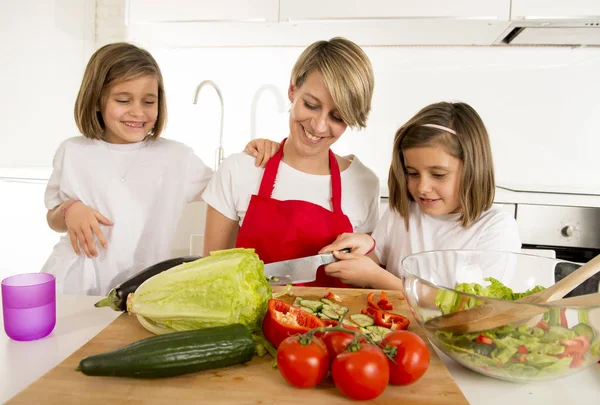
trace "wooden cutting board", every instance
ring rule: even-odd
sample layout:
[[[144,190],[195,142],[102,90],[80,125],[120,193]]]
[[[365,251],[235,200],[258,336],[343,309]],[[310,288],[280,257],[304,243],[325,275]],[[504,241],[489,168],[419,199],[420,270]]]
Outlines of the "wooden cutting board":
[[[299,389],[287,384],[276,369],[272,368],[272,358],[268,354],[261,358],[256,356],[248,364],[207,371],[170,378],[150,380],[110,377],[89,377],[75,370],[80,360],[87,356],[116,349],[130,343],[151,336],[149,332],[142,328],[134,316],[123,313],[90,341],[11,400],[9,404],[32,404],[37,402],[56,405],[79,404],[196,404],[200,403],[223,404],[342,404],[355,403],[338,392],[330,378],[314,389]],[[431,362],[428,372],[417,382],[408,386],[388,386],[383,394],[372,402],[378,404],[454,405],[469,404],[436,353],[430,346]],[[342,298],[342,305],[349,307],[350,313],[357,313],[367,305],[366,295],[373,290],[359,289],[334,289],[294,287],[292,293],[306,298],[321,297],[328,291],[333,291]],[[411,321],[410,330],[420,335],[426,340],[422,329],[413,318],[405,301],[399,299],[399,293],[390,291],[388,297],[396,312],[408,317]],[[292,302],[295,297],[286,295],[280,299]]]

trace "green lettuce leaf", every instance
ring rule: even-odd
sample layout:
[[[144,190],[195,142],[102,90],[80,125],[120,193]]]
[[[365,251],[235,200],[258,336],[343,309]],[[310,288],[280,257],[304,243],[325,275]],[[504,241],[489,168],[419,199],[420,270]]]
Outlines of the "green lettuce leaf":
[[[266,313],[268,300],[272,297],[272,289],[264,274],[264,265],[252,249],[239,248],[212,252],[210,256],[176,266],[149,279],[139,286],[135,293],[128,297],[127,307],[129,312],[138,316],[142,325],[152,332],[156,334],[241,323],[247,326],[252,331],[260,331],[262,319]]]

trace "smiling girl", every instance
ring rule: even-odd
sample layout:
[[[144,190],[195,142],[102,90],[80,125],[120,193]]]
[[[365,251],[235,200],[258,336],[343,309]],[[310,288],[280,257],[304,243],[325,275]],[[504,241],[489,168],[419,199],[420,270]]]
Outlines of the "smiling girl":
[[[401,289],[401,260],[408,255],[424,251],[451,249],[469,249],[519,251],[521,244],[516,221],[510,214],[492,206],[495,188],[492,154],[488,134],[480,117],[472,107],[464,103],[448,103],[442,102],[425,107],[396,132],[392,160],[389,174],[390,208],[384,215],[371,236],[363,234],[341,234],[332,245],[323,248],[322,252],[352,247],[351,253],[336,252],[335,255],[342,261],[326,266],[328,274],[352,285],[388,289]]]
[[[334,38],[328,41],[317,41],[303,51],[292,70],[288,93],[291,104],[289,119],[289,137],[282,142],[282,146],[264,168],[255,167],[253,157],[243,154],[234,155],[224,161],[203,194],[203,198],[208,204],[205,236],[204,253],[224,248],[239,247],[254,248],[261,259],[266,263],[313,255],[343,232],[372,232],[378,219],[379,184],[377,177],[354,156],[337,156],[329,149],[342,135],[348,126],[358,128],[365,127],[370,107],[374,84],[371,64],[365,53],[354,43],[343,38]],[[316,281],[310,285],[330,286],[337,282],[319,269]]]
[[[75,106],[75,120],[82,136],[70,138],[61,143],[53,158],[53,170],[45,192],[48,225],[55,231],[64,233],[41,271],[55,274],[59,293],[105,295],[111,288],[145,268],[170,257],[171,244],[175,229],[187,203],[199,199],[213,172],[194,153],[190,147],[175,141],[159,138],[166,124],[166,102],[162,75],[156,61],[147,51],[126,43],[113,43],[98,49],[92,56],[86,68]],[[257,140],[257,149],[269,145]]]

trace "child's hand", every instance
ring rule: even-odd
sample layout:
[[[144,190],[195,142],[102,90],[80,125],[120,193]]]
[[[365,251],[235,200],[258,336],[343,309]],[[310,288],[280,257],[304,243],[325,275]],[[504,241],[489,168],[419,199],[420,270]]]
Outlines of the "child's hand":
[[[334,256],[340,260],[324,267],[326,273],[330,276],[340,279],[343,283],[360,287],[371,287],[385,270],[380,267],[372,260],[367,256],[360,254],[348,253],[339,251],[335,251]]]
[[[91,258],[99,255],[94,241],[94,233],[103,247],[106,248],[107,244],[103,234],[99,226],[99,222],[104,225],[113,226],[112,222],[97,211],[79,201],[71,205],[65,213],[65,223],[74,251],[78,256],[80,253],[80,245],[87,257]]]
[[[250,141],[243,151],[256,158],[255,163],[255,167],[264,167],[269,159],[278,152],[280,147],[280,143],[265,139],[260,138]]]
[[[372,250],[375,242],[370,235],[361,233],[344,233],[339,235],[333,243],[322,248],[318,253],[324,253],[332,251],[338,251],[346,248],[350,248],[352,253],[363,255]]]

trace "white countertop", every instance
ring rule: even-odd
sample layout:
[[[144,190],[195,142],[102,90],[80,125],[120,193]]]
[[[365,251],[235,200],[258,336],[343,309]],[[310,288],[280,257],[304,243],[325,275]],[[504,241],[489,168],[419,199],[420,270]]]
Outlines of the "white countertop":
[[[55,330],[48,336],[40,340],[28,342],[19,342],[9,339],[4,332],[0,334],[0,403],[4,403],[61,362],[98,333],[120,314],[107,308],[98,309],[92,306],[100,297],[59,295],[57,299],[57,322]],[[600,364],[591,367],[575,375],[555,381],[525,384],[510,383],[486,377],[466,369],[441,353],[439,354],[469,402],[474,405],[500,405],[515,404],[546,405],[555,403],[585,405],[597,404],[600,391]]]

